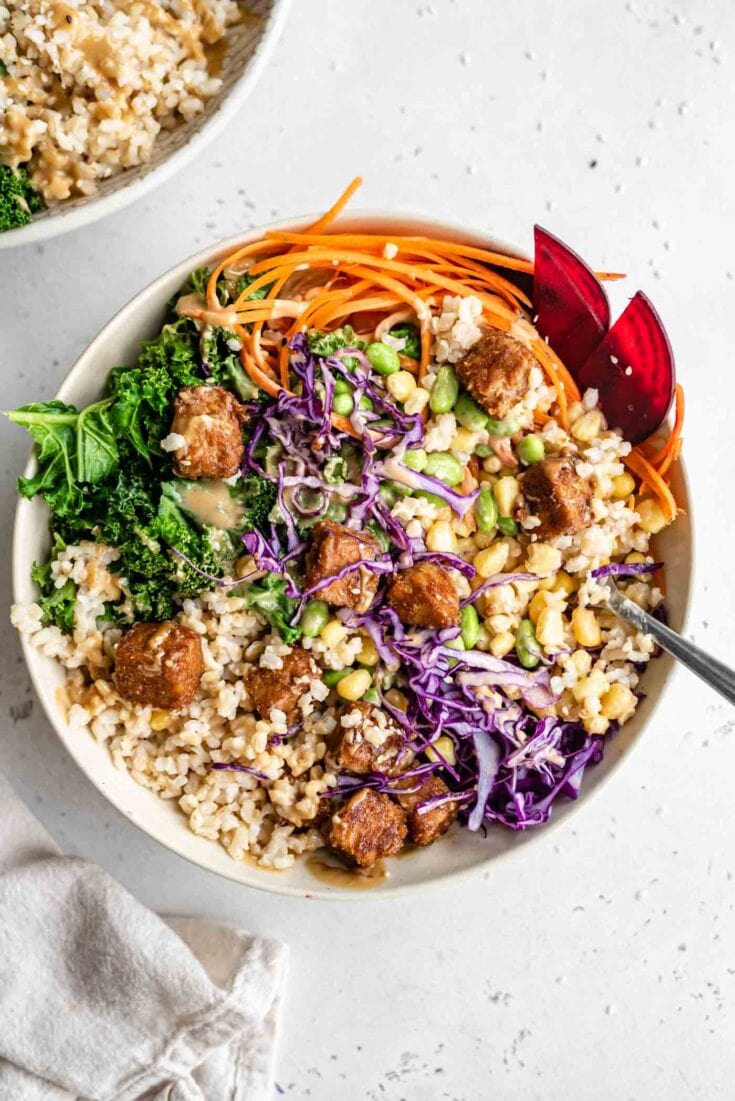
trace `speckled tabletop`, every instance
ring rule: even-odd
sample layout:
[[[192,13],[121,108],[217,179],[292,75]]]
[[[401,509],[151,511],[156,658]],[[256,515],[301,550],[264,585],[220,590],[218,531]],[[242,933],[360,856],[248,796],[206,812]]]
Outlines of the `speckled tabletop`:
[[[3,406],[50,395],[90,338],[133,293],[179,258],[243,227],[325,205],[357,171],[366,176],[362,206],[417,210],[491,228],[504,238],[529,247],[533,222],[540,220],[600,266],[628,270],[630,287],[649,291],[667,323],[689,399],[686,446],[698,522],[697,579],[688,630],[698,642],[735,662],[735,598],[732,581],[732,495],[735,473],[730,414],[735,402],[730,330],[735,272],[735,116],[735,7],[730,0],[567,0],[551,9],[544,0],[502,4],[481,0],[348,0],[296,0],[284,37],[239,122],[163,192],[94,227],[0,258]],[[621,774],[568,824],[495,871],[412,899],[381,903],[332,905],[268,897],[217,879],[159,848],[109,807],[65,755],[35,702],[3,608],[0,767],[62,845],[101,864],[150,905],[167,911],[208,913],[287,940],[294,956],[277,1082],[287,1097],[397,1099],[649,1099],[731,1098],[735,1090],[735,831],[732,794],[735,729],[731,710],[682,671],[676,676],[653,727]],[[26,439],[7,428],[2,433],[2,556],[8,563],[14,479],[26,455]],[[2,572],[2,605],[10,602],[8,568]]]

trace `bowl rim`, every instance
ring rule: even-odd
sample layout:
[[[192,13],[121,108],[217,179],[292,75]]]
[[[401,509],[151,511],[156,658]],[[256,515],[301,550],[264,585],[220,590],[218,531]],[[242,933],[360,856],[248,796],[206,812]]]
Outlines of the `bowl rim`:
[[[208,146],[222,131],[250,94],[270,59],[286,22],[291,0],[269,0],[270,8],[265,16],[262,31],[242,73],[223,96],[219,94],[208,117],[183,145],[149,171],[126,183],[124,171],[120,173],[121,184],[106,195],[90,196],[88,200],[55,213],[49,217],[40,217],[23,226],[0,233],[0,251],[48,240],[87,225],[123,209],[170,179]]]
[[[389,880],[379,890],[363,891],[348,888],[322,887],[315,877],[312,889],[290,884],[279,875],[253,865],[254,877],[245,881],[237,872],[244,864],[231,858],[232,869],[215,867],[186,847],[187,832],[182,832],[180,840],[164,840],[154,825],[140,820],[105,787],[105,779],[74,752],[72,732],[60,713],[50,711],[41,688],[40,655],[24,635],[20,635],[22,652],[35,691],[48,721],[69,755],[106,801],[148,836],[183,859],[239,885],[274,894],[311,900],[375,902],[402,897],[474,875],[512,857],[519,858],[537,838],[549,837],[591,802],[620,770],[640,744],[648,727],[652,724],[673,676],[679,672],[675,661],[664,654],[659,660],[666,663],[659,687],[643,725],[628,746],[611,763],[592,788],[576,800],[567,802],[565,814],[550,817],[541,831],[531,831],[527,843],[509,846],[465,867],[450,868],[422,881],[391,885]],[[255,241],[268,230],[297,230],[315,221],[322,212],[283,218],[234,235],[201,249],[161,273],[121,307],[86,346],[62,382],[55,396],[63,401],[76,384],[87,377],[99,348],[105,344],[111,331],[122,327],[145,299],[155,296],[164,282],[175,279],[183,281],[191,270],[222,257],[241,245]],[[356,210],[341,215],[328,232],[345,228],[355,221],[396,230],[401,223],[422,224],[428,231],[450,233],[512,256],[529,259],[528,253],[487,231],[419,213],[372,210]],[[35,503],[19,497],[15,508],[12,553],[13,600],[19,602],[28,577],[28,557],[21,542],[25,534],[24,511]],[[685,459],[678,461],[678,476],[686,504],[689,564],[683,601],[681,631],[686,629],[691,609],[691,595],[696,568],[694,526],[691,520],[691,494]],[[36,460],[32,448],[23,472],[26,477],[33,472]],[[110,756],[109,768],[115,768]]]

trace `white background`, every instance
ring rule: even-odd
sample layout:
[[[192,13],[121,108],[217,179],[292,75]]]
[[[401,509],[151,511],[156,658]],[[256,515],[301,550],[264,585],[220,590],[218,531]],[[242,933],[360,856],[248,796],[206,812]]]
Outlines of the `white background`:
[[[698,528],[697,584],[688,629],[697,641],[735,663],[732,521],[735,450],[731,431],[735,380],[733,357],[735,5],[729,0],[589,0],[433,0],[295,0],[284,37],[255,93],[228,132],[166,189],[102,224],[0,258],[3,406],[49,396],[92,336],[145,283],[186,254],[246,226],[326,206],[357,171],[366,177],[360,206],[415,210],[485,227],[528,248],[535,220],[554,230],[597,266],[627,270],[629,291],[646,289],[667,322],[689,401],[686,442]],[[733,798],[733,712],[682,671],[631,763],[572,822],[493,872],[405,901],[334,905],[270,897],[215,878],[164,851],[111,810],[61,750],[32,698],[16,640],[3,618],[0,767],[62,845],[103,865],[148,904],[166,911],[210,914],[286,940],[293,962],[277,1081],[288,1098],[450,1099],[728,1099],[735,1092],[735,836]],[[26,439],[9,427],[2,429],[2,555],[9,559],[14,478],[26,456]],[[3,602],[10,600],[8,570],[2,570]]]

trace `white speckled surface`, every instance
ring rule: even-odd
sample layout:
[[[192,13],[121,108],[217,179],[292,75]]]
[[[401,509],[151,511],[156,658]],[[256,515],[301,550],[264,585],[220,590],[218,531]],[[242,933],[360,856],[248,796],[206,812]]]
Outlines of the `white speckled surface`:
[[[270,68],[246,106],[239,124],[163,192],[93,228],[0,258],[2,403],[7,406],[50,394],[92,335],[140,286],[183,255],[240,227],[325,205],[354,172],[365,174],[364,206],[415,209],[490,227],[501,236],[528,246],[534,220],[542,221],[601,267],[623,267],[652,296],[668,325],[688,395],[687,454],[700,521],[697,595],[689,625],[696,640],[735,662],[730,489],[735,479],[729,412],[735,401],[729,345],[734,279],[735,10],[729,0],[567,1],[552,10],[541,0],[502,5],[483,0],[355,0],[342,4],[298,0]],[[110,809],[68,760],[32,701],[19,650],[3,612],[0,767],[63,846],[97,861],[158,910],[213,914],[289,941],[294,963],[278,1080],[286,1096],[330,1101],[347,1096],[396,1101],[571,1098],[583,1100],[731,1098],[735,1073],[735,833],[731,782],[735,735],[732,712],[682,672],[632,763],[567,827],[495,873],[403,902],[334,906],[267,897],[214,878],[160,849]],[[9,558],[12,481],[27,453],[24,438],[2,429],[2,553]]]

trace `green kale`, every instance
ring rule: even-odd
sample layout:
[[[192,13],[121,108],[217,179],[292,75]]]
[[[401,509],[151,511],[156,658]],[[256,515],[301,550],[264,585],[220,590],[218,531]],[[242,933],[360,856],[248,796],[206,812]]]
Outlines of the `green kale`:
[[[6,165],[0,165],[0,232],[29,224],[32,214],[42,209],[44,205],[38,193],[33,187],[23,169],[15,170]]]
[[[45,563],[34,563],[31,570],[31,579],[40,587],[40,596],[38,602],[42,611],[42,622],[44,626],[54,625],[68,635],[73,632],[75,624],[75,609],[77,586],[70,578],[60,587],[56,587],[51,566],[51,560]],[[53,558],[64,548],[64,542],[56,537]]]
[[[290,645],[298,640],[301,635],[301,628],[290,624],[295,615],[298,607],[298,600],[288,597],[285,592],[286,584],[283,578],[275,574],[270,573],[248,586],[244,593],[250,607],[261,612],[271,626],[278,630],[285,643]]]
[[[211,330],[201,342],[201,349],[203,364],[212,381],[233,391],[241,401],[249,401],[259,399],[262,395],[250,378],[241,363],[239,352],[239,342],[233,333],[223,328],[218,327]],[[236,343],[238,347],[230,346]]]
[[[413,359],[420,360],[421,356],[421,342],[419,329],[415,325],[409,324],[402,324],[393,327],[390,331],[390,336],[396,339],[400,339],[404,341],[403,347],[400,350],[401,354]]]
[[[0,77],[4,77],[8,75],[8,69],[5,63],[0,60]]]
[[[275,483],[257,475],[252,474],[245,477],[239,489],[245,510],[245,524],[243,530],[257,529],[264,532],[269,530],[271,514],[277,502],[277,487]]]
[[[351,326],[347,325],[330,332],[315,330],[311,331],[306,338],[309,350],[312,354],[321,357],[329,357],[342,348],[351,347],[363,350],[367,347],[366,342],[358,338]]]

